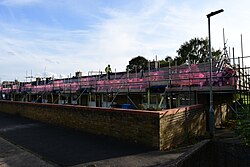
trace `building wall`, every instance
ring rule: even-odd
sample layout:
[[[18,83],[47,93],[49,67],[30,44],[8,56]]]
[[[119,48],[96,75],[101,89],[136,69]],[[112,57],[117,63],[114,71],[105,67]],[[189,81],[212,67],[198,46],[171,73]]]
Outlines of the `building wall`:
[[[233,94],[215,94],[214,98],[215,116],[215,125],[218,126],[219,126],[224,122],[233,117],[233,112],[231,108],[229,106],[234,107],[233,104]]]
[[[229,119],[233,115],[233,111],[231,110],[230,106],[233,107],[233,94],[225,93],[214,93],[213,96],[214,110],[215,118],[214,123],[215,121],[215,126],[221,126],[219,125]],[[210,103],[209,99],[210,99],[209,93],[206,94],[202,93],[203,94],[198,94],[198,103],[200,104],[204,104],[204,108],[206,112],[207,122],[207,127],[210,127],[208,126],[209,120],[209,111]]]

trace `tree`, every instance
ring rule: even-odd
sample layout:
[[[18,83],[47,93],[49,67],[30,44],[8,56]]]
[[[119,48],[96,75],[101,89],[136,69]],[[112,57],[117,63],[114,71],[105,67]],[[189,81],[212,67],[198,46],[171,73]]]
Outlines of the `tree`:
[[[208,56],[208,50],[209,42],[207,38],[206,39],[200,38],[193,38],[187,42],[183,43],[177,51],[178,55],[178,56],[174,58],[174,61],[177,61],[178,66],[179,65],[185,63],[188,59],[188,55],[190,59],[190,62],[195,64],[200,63],[207,62],[209,61]],[[218,59],[222,52],[221,50],[214,50],[214,48],[212,48],[212,54],[213,60],[218,60]]]
[[[169,62],[173,61],[172,57],[171,56],[167,56],[165,59],[165,61]]]
[[[173,63],[173,60],[171,56],[168,56],[163,60],[158,61],[160,62],[160,67],[169,67],[169,62],[172,67]]]
[[[138,57],[133,58],[129,61],[129,65],[127,65],[127,69],[131,72],[137,72],[141,70],[141,69],[146,70],[148,67],[148,60],[145,58],[141,56],[136,56]]]

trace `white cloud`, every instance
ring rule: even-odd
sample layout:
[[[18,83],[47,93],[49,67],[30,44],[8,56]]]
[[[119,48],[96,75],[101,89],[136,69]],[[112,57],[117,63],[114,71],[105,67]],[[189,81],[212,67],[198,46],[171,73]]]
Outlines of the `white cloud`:
[[[208,32],[206,15],[210,12],[224,7],[225,12],[217,16],[211,17],[211,23],[212,43],[215,48],[223,48],[222,35],[222,29],[224,26],[229,47],[235,46],[237,56],[240,55],[240,34],[243,33],[244,49],[246,56],[250,51],[247,46],[250,45],[248,28],[250,23],[247,18],[250,14],[248,8],[248,2],[244,2],[243,7],[236,2],[231,1],[227,3],[220,1],[213,1],[214,3],[192,1],[196,6],[188,2],[182,1],[177,4],[173,2],[163,0],[155,1],[146,1],[139,9],[130,8],[121,9],[105,7],[98,7],[103,10],[91,14],[99,18],[84,28],[68,29],[61,27],[46,26],[38,22],[34,23],[28,22],[21,26],[4,23],[0,23],[1,28],[0,33],[0,54],[1,78],[11,79],[16,77],[23,81],[26,70],[42,74],[45,68],[56,76],[74,74],[75,71],[82,71],[86,75],[91,71],[96,71],[103,70],[107,64],[111,64],[112,70],[124,71],[129,60],[137,55],[141,55],[152,60],[157,54],[159,59],[163,59],[168,55],[175,56],[177,51],[181,44],[195,37],[207,37]],[[78,13],[82,17],[86,12],[81,13],[81,5],[80,1],[74,1],[74,6],[67,9],[67,13],[76,8],[78,9],[74,14]],[[27,0],[21,2],[24,4],[40,2]],[[8,3],[17,4],[17,1],[2,1],[1,3]],[[71,3],[66,3],[69,7]],[[57,22],[56,16],[54,21]]]

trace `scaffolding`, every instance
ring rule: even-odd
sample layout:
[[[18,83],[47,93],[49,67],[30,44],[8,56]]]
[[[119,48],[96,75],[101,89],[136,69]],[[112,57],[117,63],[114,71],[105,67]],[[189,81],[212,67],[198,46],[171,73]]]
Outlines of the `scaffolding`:
[[[106,74],[99,71],[95,72],[89,72],[88,76],[78,76],[61,79],[51,79],[27,82],[6,84],[4,82],[1,86],[1,99],[48,103],[69,104],[75,104],[100,107],[119,107],[123,104],[130,104],[138,109],[143,108],[153,108],[157,109],[166,108],[171,108],[186,105],[197,104],[197,98],[195,92],[200,92],[207,93],[209,90],[209,63],[201,63],[197,64],[185,64],[178,66],[172,66],[153,69],[145,70],[143,74],[139,73],[117,72],[111,74],[110,79],[107,79]],[[239,94],[240,100],[244,95],[244,100],[249,100],[249,90],[250,86],[249,71],[249,67],[244,66],[243,62],[247,62],[246,59],[250,58],[250,56],[240,57],[235,58],[233,49],[233,58],[226,57],[226,59],[222,57],[219,61],[213,63],[213,69],[212,73],[213,81],[213,91],[224,93]]]

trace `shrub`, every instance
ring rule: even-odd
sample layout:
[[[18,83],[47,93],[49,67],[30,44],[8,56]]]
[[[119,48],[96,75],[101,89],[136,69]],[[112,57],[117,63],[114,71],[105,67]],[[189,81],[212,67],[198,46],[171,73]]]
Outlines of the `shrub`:
[[[236,128],[236,132],[243,140],[245,144],[245,145],[250,146],[250,115],[249,106],[247,105],[243,105],[243,107],[238,110],[238,115]]]

